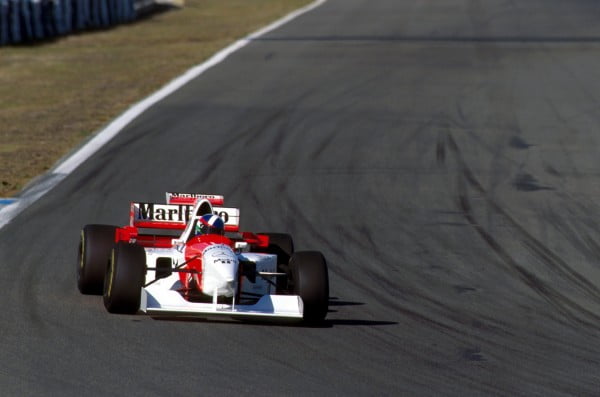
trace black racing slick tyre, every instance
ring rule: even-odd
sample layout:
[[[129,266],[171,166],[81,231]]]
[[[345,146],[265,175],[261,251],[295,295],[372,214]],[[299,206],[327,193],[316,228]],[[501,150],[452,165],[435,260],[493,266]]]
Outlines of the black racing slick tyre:
[[[77,276],[77,282],[78,288],[82,294],[101,295],[103,294],[104,277],[112,248],[115,243],[115,236],[116,226],[92,224],[84,226],[81,232],[78,253]]]
[[[114,246],[106,273],[104,284],[104,292],[103,299],[105,307],[109,313],[128,314],[134,314],[139,310],[141,291],[145,280],[146,266],[146,257],[144,248],[136,244],[131,244],[124,242],[119,242]]]
[[[288,234],[282,233],[258,233],[269,237],[269,245],[263,252],[277,255],[277,272],[286,273],[287,277],[278,277],[276,281],[276,289],[278,294],[284,294],[288,289],[289,267],[289,261],[294,252],[294,246],[292,237]]]
[[[303,318],[305,322],[314,324],[322,322],[325,318],[328,311],[329,291],[328,271],[326,261],[324,257],[320,252],[314,251],[306,251],[302,252],[297,252],[292,255],[289,265],[290,269],[290,288],[292,293],[301,297],[304,305],[304,311]]]

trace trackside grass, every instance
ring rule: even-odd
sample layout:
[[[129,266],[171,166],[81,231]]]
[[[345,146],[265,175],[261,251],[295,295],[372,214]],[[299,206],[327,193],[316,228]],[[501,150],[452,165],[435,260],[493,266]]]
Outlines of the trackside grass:
[[[308,3],[312,0],[186,0],[185,7],[155,14],[139,21],[101,31],[87,32],[37,44],[7,47],[0,47],[0,197],[13,197],[33,178],[50,169],[59,159],[79,145],[84,139],[124,111],[131,105],[147,96],[192,66],[200,63],[235,40]]]

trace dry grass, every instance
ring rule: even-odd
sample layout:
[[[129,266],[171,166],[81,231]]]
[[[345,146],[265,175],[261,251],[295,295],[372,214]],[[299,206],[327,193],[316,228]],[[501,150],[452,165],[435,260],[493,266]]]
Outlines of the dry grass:
[[[198,64],[226,45],[310,1],[306,0],[187,0],[184,8],[161,13],[137,22],[103,31],[89,32],[31,46],[0,47],[0,198],[16,195],[32,178],[47,171],[63,156],[78,145],[87,137],[128,108],[192,66]]]

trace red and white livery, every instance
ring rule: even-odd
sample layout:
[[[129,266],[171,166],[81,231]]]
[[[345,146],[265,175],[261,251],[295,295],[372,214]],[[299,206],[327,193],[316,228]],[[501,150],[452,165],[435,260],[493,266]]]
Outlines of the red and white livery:
[[[322,322],[327,314],[329,289],[327,265],[323,255],[316,251],[295,252],[291,235],[280,233],[253,233],[240,231],[240,209],[224,207],[224,197],[219,195],[180,193],[166,193],[166,204],[139,202],[130,203],[130,223],[122,227],[107,225],[85,225],[81,232],[78,260],[78,289],[85,294],[102,294],[105,307],[109,312],[126,314],[145,313],[153,316],[230,317],[240,319],[272,319],[280,321]],[[225,231],[220,234],[196,234],[196,226],[207,213],[206,222],[219,224]]]

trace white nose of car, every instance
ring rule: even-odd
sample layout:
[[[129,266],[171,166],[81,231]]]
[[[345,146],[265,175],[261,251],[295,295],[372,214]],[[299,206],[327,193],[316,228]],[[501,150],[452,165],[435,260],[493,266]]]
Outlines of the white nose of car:
[[[237,274],[239,263],[237,256],[229,246],[221,244],[216,244],[206,247],[202,253],[203,274],[202,275],[202,292],[207,295],[213,296],[216,289],[216,295],[230,297],[234,295],[236,287]]]

